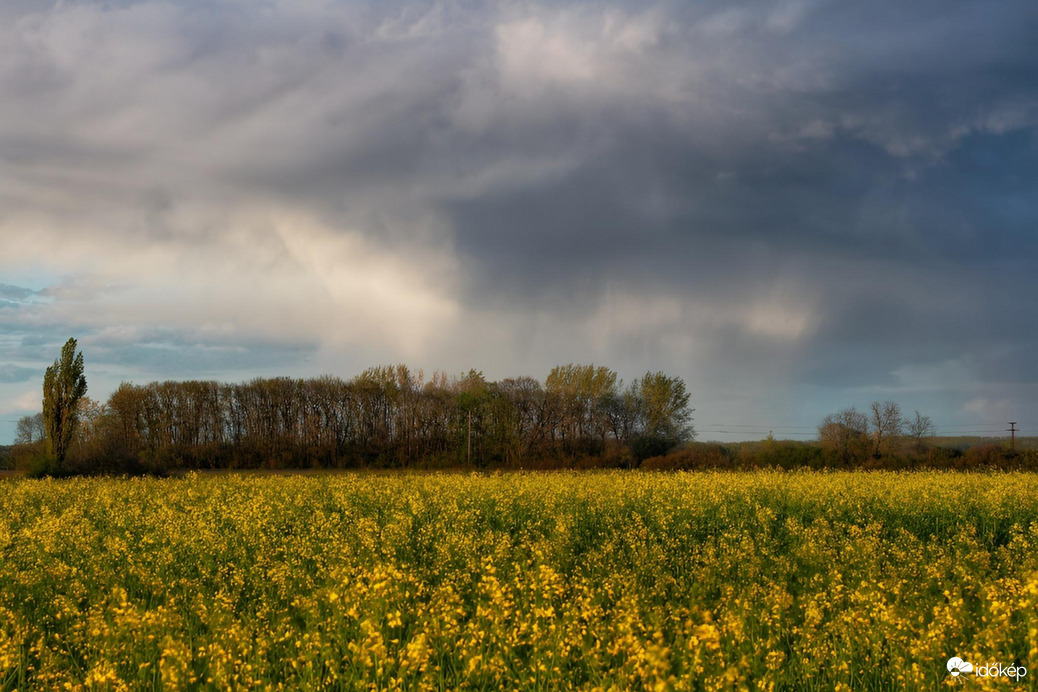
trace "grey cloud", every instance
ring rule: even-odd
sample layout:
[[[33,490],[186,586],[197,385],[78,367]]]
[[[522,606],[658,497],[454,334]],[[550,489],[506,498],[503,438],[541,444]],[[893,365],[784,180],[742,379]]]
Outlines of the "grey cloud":
[[[0,363],[0,383],[11,384],[29,381],[31,379],[38,376],[42,376],[42,372],[38,369],[19,366],[9,363]]]
[[[29,334],[21,337],[20,342],[21,346],[35,348],[44,345],[48,343],[48,338],[38,334]]]
[[[0,329],[16,338],[12,343],[0,344],[0,350],[6,357],[44,363],[40,368],[28,368],[7,364],[0,365],[0,383],[22,382],[42,374],[43,368],[59,355],[61,347],[70,335],[75,337],[86,361],[88,375],[100,371],[108,373],[122,371],[124,377],[161,379],[171,377],[223,379],[296,366],[309,360],[315,352],[315,345],[295,342],[288,343],[234,334],[224,335],[207,333],[202,330],[140,327],[135,326],[91,328],[56,325],[37,327],[31,333],[23,333],[25,326],[19,323],[0,324]]]
[[[92,366],[107,369],[126,368],[154,378],[172,377],[225,379],[245,373],[265,372],[273,368],[299,364],[312,356],[314,348],[306,345],[285,344],[254,338],[240,337],[223,337],[189,329],[155,328],[131,328],[122,329],[106,329],[85,335],[79,340],[80,346]]]
[[[200,343],[153,342],[109,347],[95,347],[90,349],[91,366],[127,368],[151,379],[184,378],[208,378],[224,380],[240,377],[247,377],[279,367],[299,367],[300,363],[305,361],[309,353],[306,349],[285,347],[278,344],[260,344],[252,346],[218,346]]]
[[[26,288],[12,285],[0,284],[0,310],[7,309],[12,312],[39,302],[46,299],[41,296],[40,292]]]
[[[35,292],[29,289],[5,284],[0,284],[0,297],[12,300],[24,300],[32,296]]]

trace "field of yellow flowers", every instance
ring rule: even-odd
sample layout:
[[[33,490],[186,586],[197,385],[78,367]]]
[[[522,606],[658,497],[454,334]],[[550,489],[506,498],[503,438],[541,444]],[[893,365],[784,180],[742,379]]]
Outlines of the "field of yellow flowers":
[[[590,689],[803,690],[1034,689],[1035,671],[1018,681],[947,672],[948,658],[1038,667],[1038,482],[1029,474],[720,472],[665,475],[621,473],[466,475],[192,476],[176,479],[9,480],[0,482],[0,689]]]

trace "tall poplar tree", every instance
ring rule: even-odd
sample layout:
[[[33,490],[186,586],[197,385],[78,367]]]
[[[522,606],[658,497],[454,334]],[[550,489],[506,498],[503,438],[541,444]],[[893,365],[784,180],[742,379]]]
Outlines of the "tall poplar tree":
[[[53,458],[55,471],[60,472],[72,441],[77,420],[78,404],[87,391],[87,385],[84,373],[84,361],[82,353],[76,353],[77,341],[71,337],[62,348],[60,359],[56,360],[53,366],[47,368],[43,384],[43,413],[48,455]]]

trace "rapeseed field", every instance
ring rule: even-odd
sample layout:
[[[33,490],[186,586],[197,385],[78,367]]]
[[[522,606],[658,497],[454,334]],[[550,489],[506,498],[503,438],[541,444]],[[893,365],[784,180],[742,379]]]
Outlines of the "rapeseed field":
[[[482,475],[189,476],[177,479],[86,479],[0,482],[0,690],[270,689],[491,690],[506,689],[805,690],[1033,689],[1038,663],[1038,486],[1029,474],[907,473],[697,473],[662,475],[620,472]],[[952,658],[1028,668],[1020,680],[947,671]]]

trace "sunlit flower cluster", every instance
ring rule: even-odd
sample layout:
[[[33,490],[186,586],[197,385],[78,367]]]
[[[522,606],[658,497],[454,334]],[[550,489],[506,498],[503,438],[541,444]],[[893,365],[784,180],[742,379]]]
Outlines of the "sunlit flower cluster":
[[[953,683],[944,665],[952,654],[970,660],[1038,665],[1038,489],[1028,474],[761,473],[674,474],[592,473],[475,475],[367,474],[312,476],[190,476],[180,479],[10,481],[0,486],[0,690],[253,689],[585,689],[589,690],[928,689]],[[1004,689],[1004,681],[975,679],[975,688]]]

